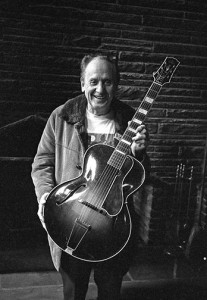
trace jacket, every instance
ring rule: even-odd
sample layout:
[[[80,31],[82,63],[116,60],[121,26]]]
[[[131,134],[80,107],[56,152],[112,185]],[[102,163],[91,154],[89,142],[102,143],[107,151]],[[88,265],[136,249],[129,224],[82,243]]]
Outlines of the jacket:
[[[57,185],[63,182],[77,177],[81,175],[85,152],[87,147],[84,122],[85,118],[85,113],[87,104],[87,100],[83,94],[72,99],[68,100],[65,104],[58,107],[51,113],[44,130],[32,165],[32,179],[34,184],[38,202],[43,194],[52,190]],[[116,99],[112,100],[112,108],[115,113],[115,128],[117,136],[121,136],[128,125],[128,123],[132,118],[135,112],[133,108]],[[59,270],[62,250],[48,237],[51,254],[54,265],[57,270]],[[144,166],[147,174],[149,171],[149,159],[145,152],[136,158],[141,161]]]

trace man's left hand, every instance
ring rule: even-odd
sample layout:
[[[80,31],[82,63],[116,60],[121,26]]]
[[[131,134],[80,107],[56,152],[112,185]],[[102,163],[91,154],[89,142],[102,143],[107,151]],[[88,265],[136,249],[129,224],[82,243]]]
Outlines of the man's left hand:
[[[139,126],[138,126],[136,135],[132,138],[133,142],[131,146],[132,153],[134,156],[138,155],[138,153],[142,152],[147,146],[147,131],[145,127],[145,125],[141,125]]]

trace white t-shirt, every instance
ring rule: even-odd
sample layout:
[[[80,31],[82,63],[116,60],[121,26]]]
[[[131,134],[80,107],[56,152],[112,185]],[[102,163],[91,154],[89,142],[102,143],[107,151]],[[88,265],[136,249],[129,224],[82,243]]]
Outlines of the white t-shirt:
[[[88,144],[89,146],[93,144],[100,143],[104,143],[108,144],[113,145],[113,140],[115,132],[115,126],[113,110],[106,114],[98,116],[93,114],[87,110],[86,111],[86,118],[85,122],[86,126],[86,130],[88,135]]]

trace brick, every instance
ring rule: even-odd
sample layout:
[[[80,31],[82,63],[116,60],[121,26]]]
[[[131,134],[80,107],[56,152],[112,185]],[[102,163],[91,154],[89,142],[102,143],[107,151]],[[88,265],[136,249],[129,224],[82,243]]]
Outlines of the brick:
[[[148,1],[142,0],[138,2],[135,0],[127,0],[127,2],[125,0],[119,0],[119,3],[125,5],[125,4],[135,6],[139,5],[140,6],[144,6],[150,8],[154,7],[155,8],[163,8],[170,9],[181,10],[185,8],[184,3],[186,3],[182,0],[178,1],[172,3],[172,2],[168,0],[166,1],[163,0],[155,2],[156,1],[150,0],[146,0]]]
[[[184,125],[174,124],[160,124],[159,127],[159,133],[162,134],[171,133],[181,135],[192,135],[201,134],[205,131],[206,127],[206,124],[198,124],[197,126],[186,124],[183,126]]]
[[[123,86],[119,88],[117,94],[118,98],[125,100],[124,99],[130,100],[143,98],[144,94],[145,94],[140,88],[136,87]]]
[[[146,53],[148,52],[152,52],[152,50],[153,44],[148,42],[142,42],[130,39],[129,38],[127,39],[122,38],[120,39],[105,37],[107,38],[103,38],[102,41],[104,43],[115,44],[122,45],[120,46],[127,48],[127,47],[131,50],[129,51],[133,51],[133,49],[136,49],[137,51]],[[122,48],[122,52],[120,54],[120,59],[123,60],[124,60],[123,53],[124,48]],[[135,57],[133,57],[133,60],[135,60]],[[131,57],[133,56],[131,55],[130,55]]]
[[[153,146],[160,146],[164,147],[168,146],[181,147],[188,147],[186,146],[193,147],[204,147],[204,135],[199,135],[185,136],[174,134],[176,135],[162,135],[158,134],[155,136],[152,132],[150,135],[150,145]]]
[[[195,104],[195,105],[199,103],[202,105],[203,103],[205,106],[206,101],[203,100],[199,97],[190,97],[188,96],[186,97],[178,95],[177,96],[171,95],[164,96],[162,95],[158,95],[157,101],[161,102],[170,103],[174,103],[175,109],[176,107],[176,105],[180,105],[182,103],[183,106],[190,104]]]
[[[122,35],[124,39],[125,38],[129,37],[130,39],[139,40],[145,40],[156,41],[160,41],[160,39],[163,43],[172,42],[172,38],[177,42],[185,43],[189,43],[190,42],[190,38],[188,36],[180,35],[173,35],[166,32],[162,33],[156,33],[144,31],[136,31],[130,30],[132,31],[123,31]]]
[[[207,114],[207,109],[206,111],[192,110],[191,111],[183,109],[184,110],[167,110],[167,117],[172,118],[192,119],[201,119],[206,120],[206,124],[207,126],[207,122],[206,118]]]
[[[180,96],[195,97],[200,97],[201,93],[199,90],[189,89],[179,89],[171,88],[171,86],[170,84],[166,84],[161,90],[159,94],[160,95],[172,95],[172,94],[176,96],[176,95]]]
[[[154,45],[154,51],[158,53],[160,52],[165,53],[171,53],[181,55],[187,55],[204,56],[205,58],[206,52],[206,48],[202,46],[197,47],[199,46],[181,44],[177,44],[173,43],[165,44],[160,42],[160,43],[155,42]]]
[[[142,63],[138,64],[140,63],[127,63],[120,61],[119,64],[119,68],[120,72],[138,72],[142,73],[145,71],[145,67]]]

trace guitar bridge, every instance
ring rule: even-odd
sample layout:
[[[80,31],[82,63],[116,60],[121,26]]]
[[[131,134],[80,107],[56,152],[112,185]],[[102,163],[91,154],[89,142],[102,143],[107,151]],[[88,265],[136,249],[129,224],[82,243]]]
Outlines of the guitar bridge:
[[[92,204],[86,201],[79,201],[80,203],[90,208],[95,211],[96,211],[101,214],[106,215],[107,215],[106,211],[102,209],[100,209]]]

